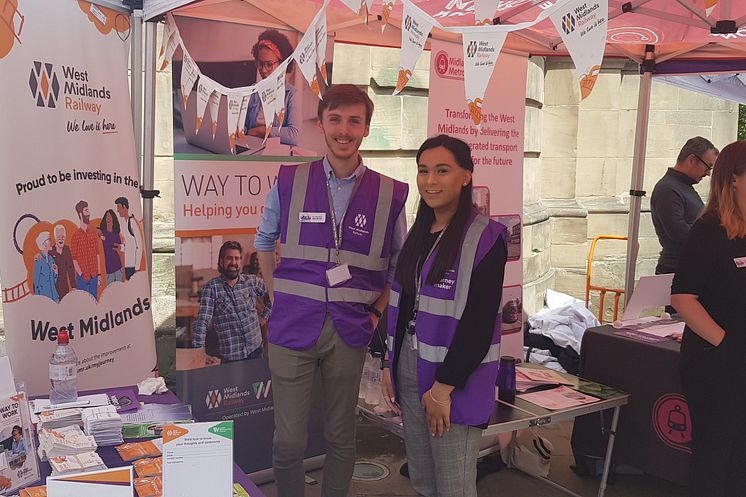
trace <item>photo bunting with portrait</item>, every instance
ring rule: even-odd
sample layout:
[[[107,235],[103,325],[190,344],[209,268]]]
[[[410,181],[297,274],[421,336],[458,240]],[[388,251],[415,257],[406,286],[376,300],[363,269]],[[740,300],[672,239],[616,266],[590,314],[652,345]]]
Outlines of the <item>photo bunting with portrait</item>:
[[[135,384],[153,373],[156,366],[151,294],[143,239],[140,184],[132,121],[127,66],[130,31],[129,15],[82,0],[74,2],[24,2],[23,7],[23,29],[14,32],[18,42],[0,55],[0,102],[5,118],[0,126],[0,163],[5,165],[0,207],[0,266],[7,351],[17,378],[24,380],[30,396],[49,394],[48,360],[54,350],[59,329],[65,326],[78,359],[77,384],[79,390]]]

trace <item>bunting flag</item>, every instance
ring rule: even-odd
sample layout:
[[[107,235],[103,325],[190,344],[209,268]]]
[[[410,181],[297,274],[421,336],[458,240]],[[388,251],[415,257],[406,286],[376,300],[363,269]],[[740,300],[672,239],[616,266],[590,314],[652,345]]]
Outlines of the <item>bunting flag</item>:
[[[208,108],[210,112],[211,123],[212,125],[211,131],[213,140],[214,140],[216,135],[218,124],[218,116],[219,106],[222,95],[216,87],[212,92],[208,101]]]
[[[507,35],[507,32],[494,31],[484,32],[472,32],[463,34],[464,65],[464,78],[465,94],[467,103],[473,123],[478,127],[481,125],[482,117],[481,109],[486,90],[493,73],[499,55]]]
[[[265,141],[267,139],[271,130],[276,111],[276,81],[273,72],[273,74],[257,83],[256,87],[262,106],[266,129],[264,139]]]
[[[235,154],[235,144],[239,131],[239,127],[241,108],[245,96],[238,93],[227,93],[227,129],[230,131],[229,136],[229,144],[232,154]]]
[[[165,69],[171,61],[173,55],[178,47],[181,43],[180,35],[177,31],[173,31],[167,41],[165,52],[164,51],[163,61],[160,68],[161,71]]]
[[[320,88],[316,74],[317,57],[316,52],[316,30],[312,24],[306,32],[299,43],[293,55],[300,67],[302,73],[310,86],[313,93],[320,97]]]
[[[566,46],[575,66],[579,81],[581,94],[581,100],[587,98],[592,91],[600,70],[605,48],[608,24],[608,0],[568,0],[562,7],[551,14],[550,18]]]
[[[285,104],[286,72],[288,65],[287,61],[279,66],[270,76],[270,78],[274,78],[275,82],[275,112],[278,118],[278,128],[282,127],[287,110]]]
[[[396,0],[384,0],[382,8],[382,20],[381,33],[383,33],[386,27],[389,22],[392,10]]]
[[[188,99],[194,84],[200,76],[199,68],[198,67],[189,54],[187,50],[182,47],[183,54],[183,58],[180,87],[181,86],[183,108],[186,109]]]
[[[405,2],[403,11],[401,51],[400,52],[400,66],[396,88],[393,95],[400,93],[407,84],[411,78],[414,67],[423,50],[429,34],[434,24],[433,19],[418,8],[408,2]]]
[[[244,126],[248,109],[248,105],[251,95],[256,92],[256,87],[250,87],[250,92],[243,94],[241,101],[236,131],[236,137],[245,137]]]
[[[492,25],[494,15],[497,9],[500,0],[475,0],[474,5],[475,25]]]
[[[322,78],[325,84],[328,84],[326,65],[327,30],[327,20],[325,8],[320,14],[317,19],[315,25],[316,49],[316,63],[319,69]]]
[[[159,57],[165,56],[164,55],[167,45],[170,38],[174,32],[173,25],[173,17],[171,13],[166,14],[166,20],[164,24],[161,47],[159,53]]]
[[[720,0],[706,0],[704,1],[705,7],[705,9],[707,16],[710,16]]]
[[[197,86],[196,122],[195,123],[195,132],[198,132],[203,121],[206,107],[215,89],[215,82],[209,78],[203,75],[200,75]]]

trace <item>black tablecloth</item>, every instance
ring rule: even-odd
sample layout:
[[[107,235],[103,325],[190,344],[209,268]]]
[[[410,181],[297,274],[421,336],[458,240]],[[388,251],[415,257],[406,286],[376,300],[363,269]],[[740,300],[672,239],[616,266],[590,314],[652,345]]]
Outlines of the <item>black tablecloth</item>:
[[[629,404],[622,408],[614,449],[613,462],[638,468],[646,473],[680,484],[687,484],[691,446],[691,425],[688,408],[682,394],[678,366],[680,345],[669,339],[655,344],[619,336],[610,325],[587,329],[582,342],[580,364],[580,376],[631,393]],[[585,455],[602,458],[605,454],[606,440],[600,424],[610,425],[612,411],[576,418],[572,436],[572,448],[578,463],[582,463]]]

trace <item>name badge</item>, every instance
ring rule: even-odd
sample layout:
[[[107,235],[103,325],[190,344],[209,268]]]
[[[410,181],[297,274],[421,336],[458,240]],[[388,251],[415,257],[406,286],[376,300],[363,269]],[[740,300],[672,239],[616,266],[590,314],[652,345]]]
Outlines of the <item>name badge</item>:
[[[299,212],[299,223],[326,223],[326,212]]]
[[[344,263],[336,266],[326,271],[327,280],[330,286],[335,286],[345,282],[351,279],[351,277],[348,264]]]
[[[733,260],[735,264],[738,268],[742,268],[746,267],[746,257],[737,257],[739,258],[734,258]]]

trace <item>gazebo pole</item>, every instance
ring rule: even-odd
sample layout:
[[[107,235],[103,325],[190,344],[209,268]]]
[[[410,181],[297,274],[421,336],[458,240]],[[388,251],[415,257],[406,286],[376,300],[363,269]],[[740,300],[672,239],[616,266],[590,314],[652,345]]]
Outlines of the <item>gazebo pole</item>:
[[[629,299],[634,289],[637,256],[639,247],[638,242],[641,205],[642,198],[645,194],[643,187],[647,139],[653,71],[655,66],[653,45],[646,45],[645,58],[642,65],[642,72],[639,90],[634,148],[633,166],[631,182],[630,195],[625,285],[625,306]]]

